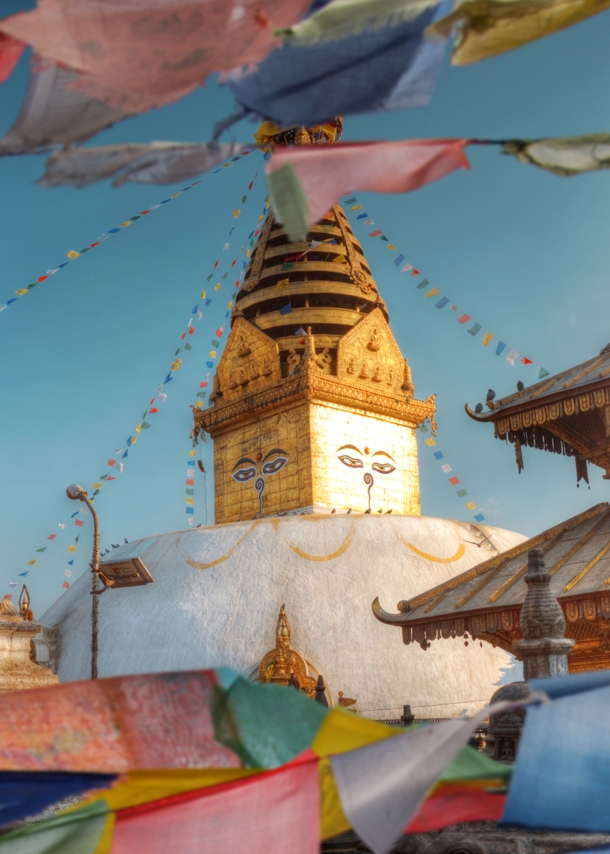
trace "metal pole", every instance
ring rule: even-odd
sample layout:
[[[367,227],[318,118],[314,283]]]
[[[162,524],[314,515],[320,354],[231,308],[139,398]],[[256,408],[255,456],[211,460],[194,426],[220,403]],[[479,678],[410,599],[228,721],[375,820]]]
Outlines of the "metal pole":
[[[94,523],[94,527],[92,561],[90,565],[92,573],[92,607],[91,624],[92,628],[91,643],[91,679],[95,681],[98,677],[98,668],[97,664],[98,654],[98,620],[99,596],[102,591],[99,590],[99,566],[100,562],[99,541],[99,525],[97,513],[84,492],[80,498],[86,503],[92,514]]]

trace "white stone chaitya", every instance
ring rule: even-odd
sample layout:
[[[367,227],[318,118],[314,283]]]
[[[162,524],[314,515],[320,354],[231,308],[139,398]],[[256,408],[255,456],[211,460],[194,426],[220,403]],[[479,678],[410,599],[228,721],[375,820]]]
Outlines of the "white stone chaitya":
[[[399,716],[403,704],[409,703],[417,716],[449,717],[472,711],[488,700],[500,682],[521,679],[521,667],[506,651],[463,638],[439,640],[424,652],[418,645],[402,645],[401,633],[376,621],[370,606],[376,595],[386,610],[394,610],[398,600],[414,596],[525,540],[522,535],[502,529],[428,517],[384,515],[310,515],[241,522],[159,535],[125,545],[111,553],[113,560],[140,557],[156,582],[147,586],[105,591],[100,598],[99,635],[99,676],[227,666],[251,676],[274,642],[278,610],[283,603],[292,629],[292,647],[304,655],[314,675],[322,673],[331,699],[336,705],[339,691],[356,700],[359,712],[381,719]],[[43,625],[59,628],[56,667],[61,682],[90,678],[90,577],[87,572],[41,617]]]

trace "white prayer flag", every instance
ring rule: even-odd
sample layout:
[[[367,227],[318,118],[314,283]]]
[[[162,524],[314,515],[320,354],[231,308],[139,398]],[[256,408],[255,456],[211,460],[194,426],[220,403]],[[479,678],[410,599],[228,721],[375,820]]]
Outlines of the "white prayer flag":
[[[160,400],[163,404],[167,399],[167,394],[160,392],[157,396],[158,400]]]
[[[64,572],[65,576],[70,577],[71,577],[72,573],[71,570],[67,569],[65,569]]]
[[[229,248],[230,244],[228,242],[226,243],[225,243],[223,247],[223,251],[227,250]]]
[[[9,582],[9,586],[14,588],[18,587],[18,583],[16,582]]]
[[[198,320],[200,320],[203,318],[203,314],[202,313],[198,308],[197,313]]]
[[[122,472],[124,467],[123,463],[120,462],[116,464],[116,470],[118,470],[121,474]]]
[[[414,266],[411,264],[407,264],[403,266],[400,271],[402,273],[409,271]]]
[[[65,523],[59,523],[58,526],[60,529],[64,529],[65,527]]]
[[[122,449],[117,449],[115,452],[117,455],[122,453],[124,449],[125,448],[120,448]]]
[[[509,364],[514,365],[516,359],[519,355],[519,353],[515,350],[511,350],[508,355],[507,354],[506,360]]]
[[[452,469],[450,465],[448,464],[442,465],[442,470],[445,474],[453,470]]]
[[[478,724],[490,711],[486,708],[469,720],[456,719],[428,726],[342,754],[331,756],[332,769],[339,792],[344,813],[359,836],[375,854],[387,854],[413,818],[429,790],[467,741]]]

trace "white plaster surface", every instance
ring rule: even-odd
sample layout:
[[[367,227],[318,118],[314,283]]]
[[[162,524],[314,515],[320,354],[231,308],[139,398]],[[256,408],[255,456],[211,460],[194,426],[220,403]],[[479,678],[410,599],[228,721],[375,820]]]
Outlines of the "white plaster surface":
[[[401,629],[379,623],[370,609],[376,595],[385,609],[395,613],[397,601],[414,596],[527,539],[520,534],[496,528],[431,517],[399,516],[319,515],[262,519],[158,535],[128,544],[112,552],[112,560],[140,556],[156,582],[147,586],[106,591],[100,598],[99,672],[101,676],[229,666],[248,676],[273,645],[278,610],[283,603],[292,629],[292,644],[323,677],[335,704],[340,691],[358,701],[357,709],[371,717],[390,718],[400,715],[402,705],[409,702],[417,716],[454,716],[480,708],[501,681],[521,679],[521,666],[505,651],[460,638],[437,641],[425,652],[417,644],[403,645]],[[90,577],[87,572],[40,618],[45,626],[61,625],[61,640],[58,673],[61,683],[90,677]],[[489,536],[484,548],[468,543]]]

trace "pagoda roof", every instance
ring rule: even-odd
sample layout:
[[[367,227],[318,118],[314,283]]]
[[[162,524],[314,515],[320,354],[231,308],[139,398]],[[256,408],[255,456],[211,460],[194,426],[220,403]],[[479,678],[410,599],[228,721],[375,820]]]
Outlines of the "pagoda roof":
[[[496,421],[508,415],[581,394],[584,390],[589,391],[608,386],[610,382],[610,343],[596,356],[580,364],[539,382],[522,390],[498,400],[493,400],[493,407],[486,412],[476,413],[466,405],[466,411],[473,420],[483,422]]]
[[[376,598],[372,606],[375,616],[383,623],[402,627],[404,643],[418,642],[425,649],[431,640],[470,634],[512,651],[512,641],[520,638],[519,613],[527,592],[526,577],[528,552],[535,547],[543,551],[546,567],[551,577],[550,590],[562,605],[568,624],[567,637],[575,637],[577,644],[571,658],[575,669],[597,669],[587,666],[586,657],[603,655],[605,668],[610,666],[610,652],[600,645],[610,629],[610,504],[603,502],[587,510],[409,600],[398,602],[399,614],[386,613]]]

